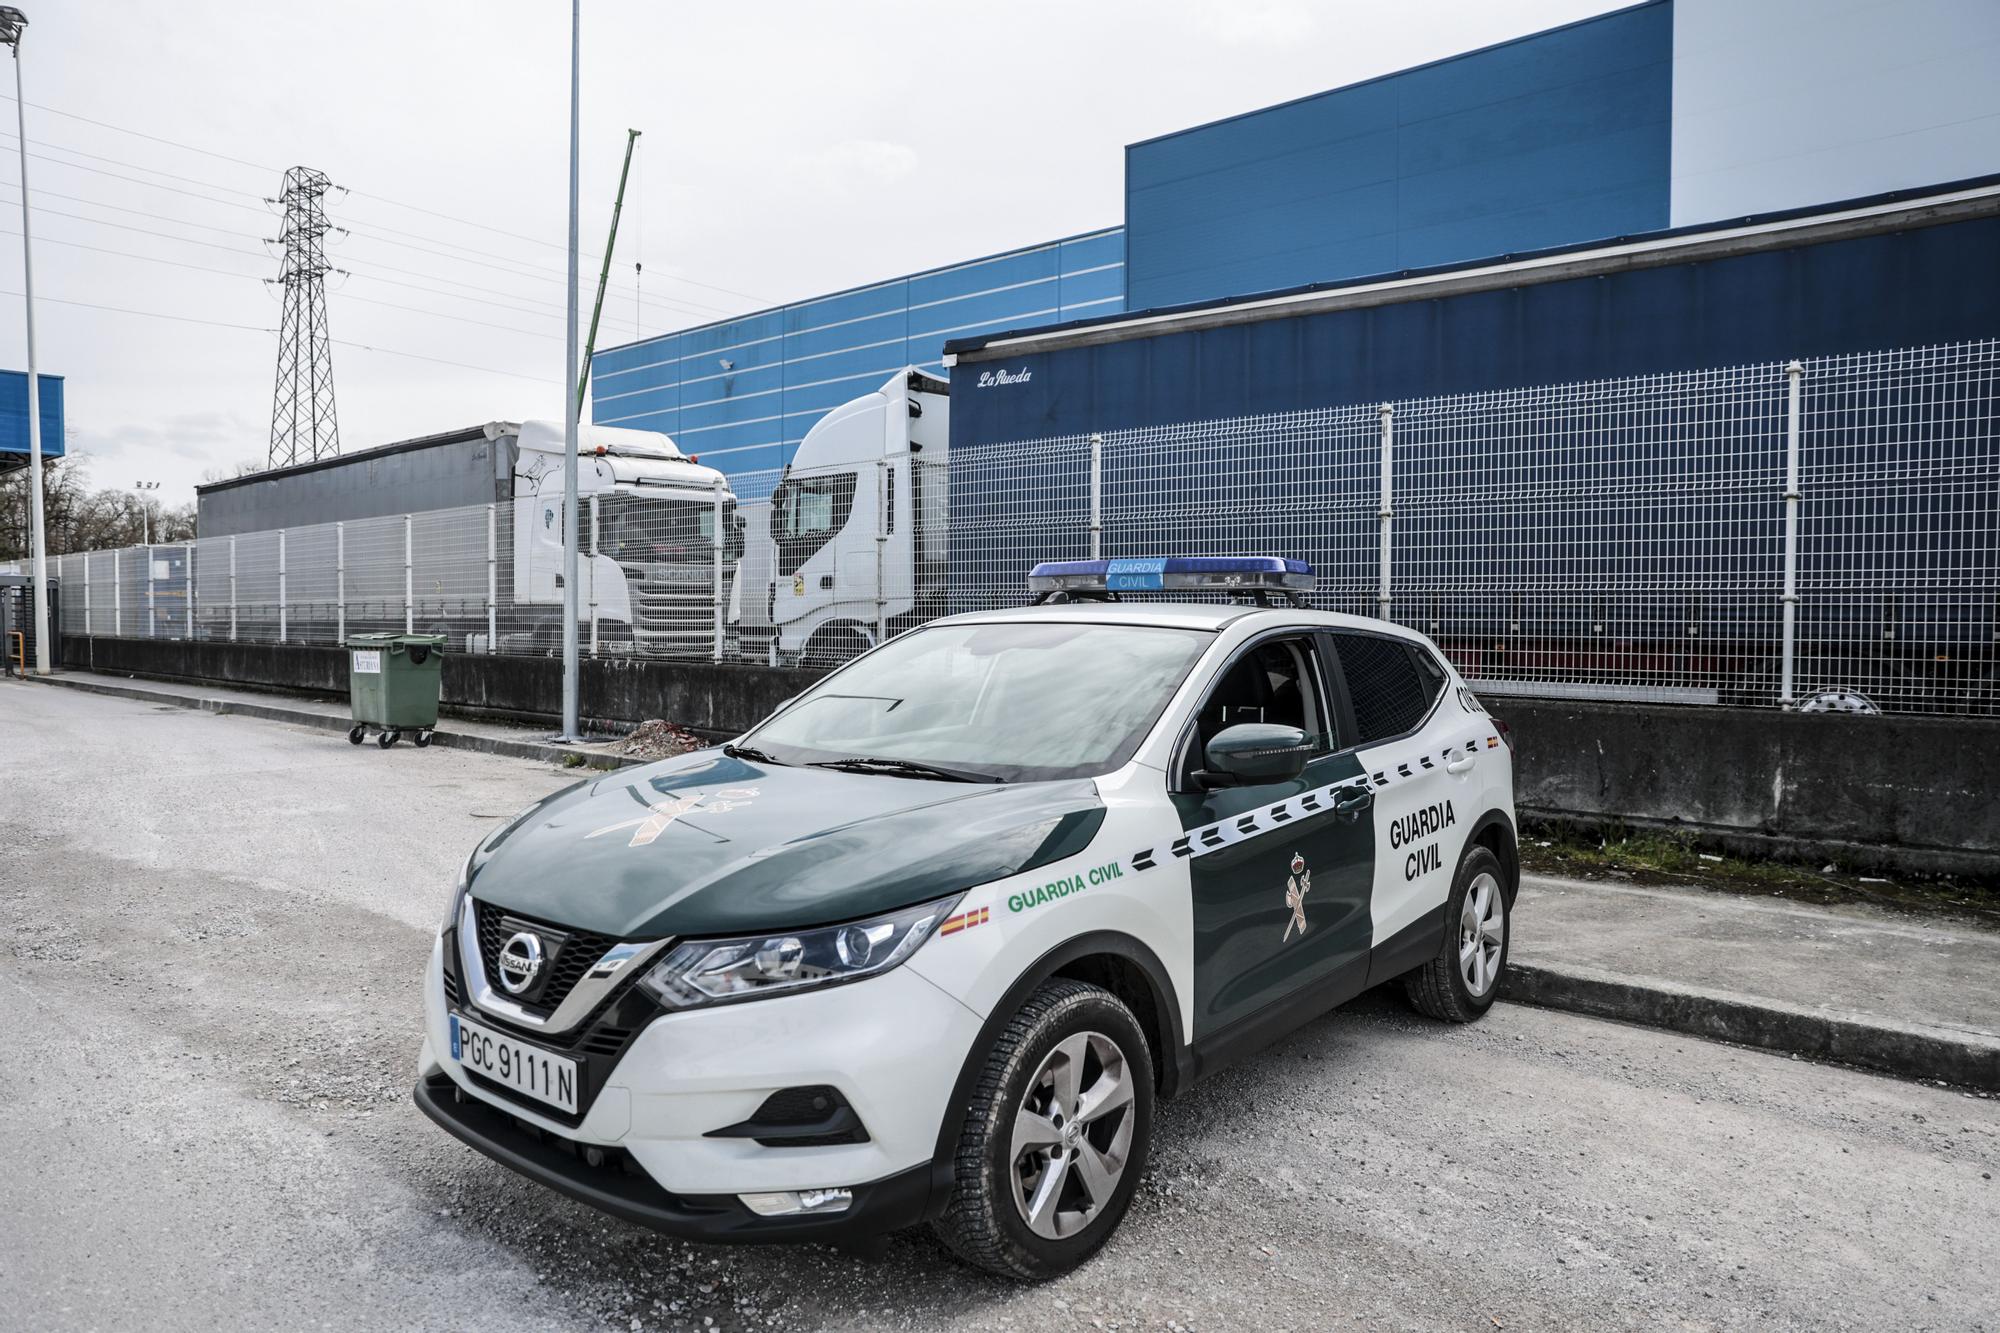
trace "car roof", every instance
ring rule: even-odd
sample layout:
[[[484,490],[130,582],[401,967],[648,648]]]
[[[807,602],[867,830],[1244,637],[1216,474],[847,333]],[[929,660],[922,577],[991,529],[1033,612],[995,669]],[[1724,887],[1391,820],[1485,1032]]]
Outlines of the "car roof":
[[[1151,601],[1121,602],[1084,601],[973,612],[947,617],[930,624],[1077,622],[1183,628],[1215,632],[1255,617],[1274,625],[1303,625],[1360,629],[1415,639],[1419,636],[1399,625],[1374,618],[1289,607],[1266,608],[1239,603]]]

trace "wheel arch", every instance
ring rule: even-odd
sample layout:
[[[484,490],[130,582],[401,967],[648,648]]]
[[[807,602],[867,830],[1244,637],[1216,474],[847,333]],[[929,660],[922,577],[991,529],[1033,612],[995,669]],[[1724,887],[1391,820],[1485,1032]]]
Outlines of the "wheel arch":
[[[1488,811],[1473,823],[1465,843],[1467,850],[1476,845],[1488,847],[1500,862],[1503,870],[1503,888],[1507,905],[1511,908],[1518,894],[1520,879],[1520,863],[1517,832],[1512,817],[1506,812],[1497,808]]]
[[[1146,1036],[1155,1067],[1156,1087],[1161,1098],[1173,1097],[1189,1080],[1189,1055],[1182,1028],[1178,996],[1167,969],[1156,953],[1137,938],[1115,931],[1095,931],[1068,939],[1030,963],[994,1005],[965,1057],[946,1106],[933,1157],[933,1214],[945,1206],[953,1186],[952,1166],[963,1127],[965,1107],[994,1040],[1025,1000],[1048,979],[1062,977],[1098,985],[1118,996],[1133,1012]]]

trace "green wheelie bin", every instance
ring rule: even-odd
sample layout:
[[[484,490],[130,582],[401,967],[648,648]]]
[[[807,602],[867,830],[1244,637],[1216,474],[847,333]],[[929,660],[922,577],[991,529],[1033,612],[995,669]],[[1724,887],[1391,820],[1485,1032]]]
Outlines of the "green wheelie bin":
[[[405,730],[413,731],[415,744],[422,748],[430,743],[438,714],[444,635],[397,633],[361,633],[348,636],[347,646],[350,651],[350,689],[353,725],[348,732],[349,743],[360,746],[371,728],[377,731],[378,746],[385,749],[395,745]]]

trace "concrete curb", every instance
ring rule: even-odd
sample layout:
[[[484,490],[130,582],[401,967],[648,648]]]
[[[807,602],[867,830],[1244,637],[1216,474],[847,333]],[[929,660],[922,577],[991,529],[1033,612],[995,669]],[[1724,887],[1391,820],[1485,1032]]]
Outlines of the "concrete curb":
[[[28,678],[36,683],[85,692],[225,715],[236,715],[288,723],[345,733],[352,724],[346,717],[278,705],[198,696],[54,676]],[[559,764],[580,759],[580,766],[598,770],[612,770],[649,761],[554,744],[456,732],[441,727],[433,730],[432,745]]]
[[[1639,984],[1584,970],[1559,970],[1510,962],[1502,986],[1502,997],[1516,1002],[1626,1022],[1871,1070],[1906,1078],[1933,1080],[2000,1093],[2000,1039],[1901,1024],[1885,1019],[1812,1010],[1765,1000],[1701,992],[1654,982]]]

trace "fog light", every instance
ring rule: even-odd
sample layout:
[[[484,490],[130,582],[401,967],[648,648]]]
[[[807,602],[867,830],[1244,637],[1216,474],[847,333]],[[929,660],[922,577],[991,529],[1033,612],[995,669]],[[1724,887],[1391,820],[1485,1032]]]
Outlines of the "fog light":
[[[745,1206],[758,1215],[768,1217],[813,1214],[828,1214],[844,1212],[852,1203],[852,1191],[848,1189],[820,1189],[746,1194],[738,1195]]]

